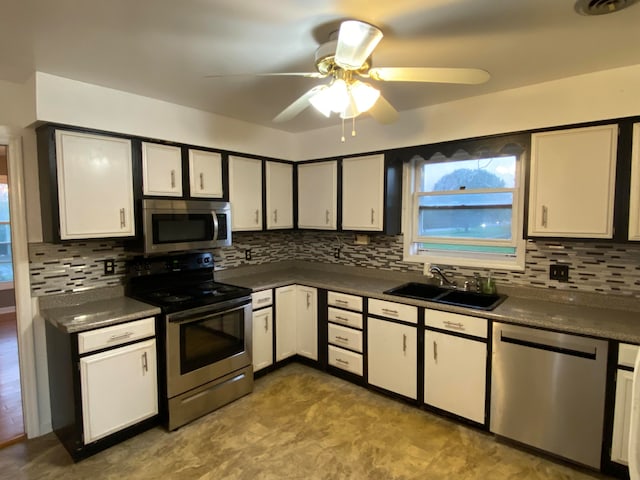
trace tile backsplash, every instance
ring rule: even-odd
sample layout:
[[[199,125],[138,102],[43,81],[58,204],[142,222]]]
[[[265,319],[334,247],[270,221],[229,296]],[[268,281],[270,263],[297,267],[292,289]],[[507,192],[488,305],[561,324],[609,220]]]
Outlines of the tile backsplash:
[[[535,287],[640,296],[640,245],[599,242],[565,242],[527,241],[526,272],[492,271],[496,283]],[[303,231],[278,232],[246,233],[242,232],[234,233],[232,246],[213,250],[217,269],[225,269],[245,265],[253,265],[292,260],[337,264],[392,271],[419,273],[423,270],[422,264],[402,262],[403,236],[369,235],[369,245],[355,245],[355,235],[346,233]],[[32,296],[37,296],[78,291],[125,283],[125,262],[137,255],[125,250],[120,242],[87,241],[60,245],[39,243],[29,245]],[[555,263],[569,264],[569,282],[549,281],[549,266]],[[446,272],[461,283],[476,272],[486,275],[488,270],[469,269],[456,267],[443,267]],[[104,275],[104,259],[115,259],[115,275]],[[249,249],[251,260],[245,260]]]

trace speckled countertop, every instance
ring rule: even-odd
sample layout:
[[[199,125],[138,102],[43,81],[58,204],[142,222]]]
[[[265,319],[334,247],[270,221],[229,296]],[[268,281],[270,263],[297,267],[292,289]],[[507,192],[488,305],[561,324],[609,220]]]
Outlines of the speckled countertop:
[[[216,280],[250,288],[256,291],[294,283],[363,296],[376,298],[440,310],[492,319],[498,321],[549,329],[640,344],[640,302],[637,298],[598,294],[590,294],[546,289],[513,287],[498,284],[498,292],[508,295],[507,299],[492,311],[483,311],[388,295],[384,291],[409,281],[429,282],[426,276],[332,265],[295,262],[267,267],[244,267],[216,272]]]
[[[54,295],[40,298],[40,313],[43,318],[67,333],[75,333],[96,328],[104,327],[133,320],[154,316],[160,313],[159,308],[124,296],[123,287],[107,287],[79,293]]]

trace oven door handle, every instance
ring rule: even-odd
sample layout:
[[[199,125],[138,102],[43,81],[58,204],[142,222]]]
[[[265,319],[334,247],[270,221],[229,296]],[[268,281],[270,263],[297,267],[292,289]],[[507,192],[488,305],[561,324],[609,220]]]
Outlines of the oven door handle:
[[[212,240],[218,240],[219,228],[219,224],[216,211],[211,211],[214,229],[213,236]]]
[[[197,314],[192,310],[170,314],[167,315],[167,321],[171,323],[190,323],[197,322],[212,316],[223,314],[231,313],[236,311],[245,309],[250,303],[248,299],[239,304],[236,299],[219,304],[209,305],[201,309],[197,309]]]

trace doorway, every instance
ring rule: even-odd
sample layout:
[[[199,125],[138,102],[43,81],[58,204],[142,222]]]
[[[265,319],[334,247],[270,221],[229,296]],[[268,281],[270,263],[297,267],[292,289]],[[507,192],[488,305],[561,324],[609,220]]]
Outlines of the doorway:
[[[9,444],[22,440],[25,436],[22,406],[18,348],[16,306],[13,278],[13,268],[9,205],[9,189],[7,159],[7,147],[0,144],[0,448]]]

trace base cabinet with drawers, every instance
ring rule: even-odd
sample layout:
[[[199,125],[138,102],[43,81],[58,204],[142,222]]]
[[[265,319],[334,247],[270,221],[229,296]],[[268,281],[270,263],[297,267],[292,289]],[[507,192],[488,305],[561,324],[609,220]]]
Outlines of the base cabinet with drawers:
[[[83,332],[70,334],[47,322],[46,329],[52,423],[52,428],[75,461],[88,456],[157,423],[158,415],[158,382],[155,319],[151,317]]]
[[[328,365],[361,377],[363,373],[363,353],[364,349],[363,332],[363,301],[362,297],[329,291],[327,295],[328,343]]]
[[[487,352],[488,323],[486,319],[427,309],[425,315],[424,390],[424,403],[437,408],[471,420],[478,423],[485,424],[486,377],[488,357]]]
[[[410,399],[417,399],[417,307],[375,299],[369,299],[367,323],[367,338],[368,384],[399,394]]]
[[[256,372],[265,368],[273,364],[273,291],[270,289],[252,293],[252,357],[253,371]]]

